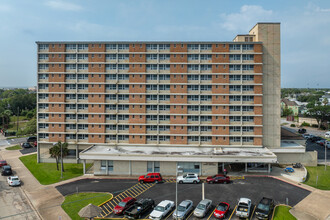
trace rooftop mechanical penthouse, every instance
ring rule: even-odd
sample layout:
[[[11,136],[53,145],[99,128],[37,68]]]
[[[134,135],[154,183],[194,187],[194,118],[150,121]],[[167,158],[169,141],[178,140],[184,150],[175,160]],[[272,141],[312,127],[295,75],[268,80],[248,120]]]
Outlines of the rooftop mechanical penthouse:
[[[49,156],[49,148],[58,141],[69,143],[69,156],[65,158],[65,162],[81,162],[85,164],[86,160],[94,161],[93,174],[121,174],[136,175],[148,172],[160,172],[165,175],[174,174],[178,164],[183,168],[185,172],[194,172],[204,175],[216,173],[229,163],[258,163],[269,164],[277,162],[277,156],[268,149],[280,148],[280,23],[258,23],[245,35],[237,35],[232,42],[78,42],[38,42],[38,161],[43,162],[55,161]]]

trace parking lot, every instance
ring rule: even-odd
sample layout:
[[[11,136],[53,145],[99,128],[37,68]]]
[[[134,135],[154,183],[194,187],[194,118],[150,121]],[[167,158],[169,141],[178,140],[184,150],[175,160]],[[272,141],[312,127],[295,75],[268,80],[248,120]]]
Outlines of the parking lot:
[[[308,141],[306,143],[306,150],[309,151],[314,151],[314,150],[318,152],[318,160],[321,160],[323,162],[325,158],[325,147],[318,144],[314,142]],[[327,149],[327,159],[329,159],[330,161],[330,149]]]
[[[205,198],[213,200],[213,206],[204,219],[214,219],[212,214],[216,204],[222,201],[229,203],[231,208],[230,213],[233,216],[227,215],[226,219],[237,219],[234,213],[236,204],[241,197],[251,198],[253,205],[252,211],[254,216],[254,206],[259,202],[262,197],[274,198],[275,204],[285,204],[287,200],[289,205],[293,206],[307,196],[310,192],[301,188],[292,185],[273,178],[263,177],[245,177],[247,178],[233,180],[232,184],[204,184],[205,194]],[[80,193],[84,191],[107,192],[114,193],[114,197],[109,205],[105,205],[102,217],[113,218],[122,218],[122,216],[115,216],[112,212],[112,208],[123,198],[127,196],[132,196],[138,198],[152,198],[156,205],[164,199],[175,201],[176,184],[174,180],[170,180],[164,183],[156,184],[140,184],[135,180],[87,179],[89,180],[82,180],[60,186],[56,188],[64,195],[75,193],[78,189]],[[178,203],[186,199],[192,200],[195,207],[202,198],[202,184],[178,184]],[[142,217],[147,218],[151,210]],[[188,219],[194,219],[192,212]],[[171,213],[167,218],[172,219]]]

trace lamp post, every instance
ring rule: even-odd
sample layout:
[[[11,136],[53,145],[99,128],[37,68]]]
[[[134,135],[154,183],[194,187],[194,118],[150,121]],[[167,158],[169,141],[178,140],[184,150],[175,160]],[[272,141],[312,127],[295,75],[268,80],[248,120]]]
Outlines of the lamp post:
[[[62,147],[62,143],[60,144],[61,156],[61,179],[63,179],[63,154]]]
[[[325,149],[325,172],[327,168],[327,143],[326,141],[324,145]]]
[[[181,174],[182,170],[180,166],[177,166],[176,169],[176,218],[178,218],[178,185],[177,180],[179,171]]]

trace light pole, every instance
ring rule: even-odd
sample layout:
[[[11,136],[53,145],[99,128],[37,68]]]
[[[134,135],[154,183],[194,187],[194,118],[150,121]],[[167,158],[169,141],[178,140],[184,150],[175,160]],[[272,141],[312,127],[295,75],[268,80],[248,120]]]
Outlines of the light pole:
[[[324,145],[325,149],[325,172],[327,168],[327,140]]]
[[[177,181],[179,170],[181,174],[182,171],[180,166],[177,166],[176,169],[176,218],[178,218],[178,183]]]
[[[63,179],[63,154],[62,147],[62,143],[60,144],[61,156],[61,179]]]

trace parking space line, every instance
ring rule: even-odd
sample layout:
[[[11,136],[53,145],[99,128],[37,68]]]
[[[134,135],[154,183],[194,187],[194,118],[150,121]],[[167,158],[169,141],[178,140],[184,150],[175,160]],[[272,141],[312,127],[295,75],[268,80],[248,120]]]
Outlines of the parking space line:
[[[207,219],[208,220],[210,219],[216,209],[216,207],[211,213]]]
[[[137,195],[138,194],[135,194],[133,190],[129,189],[131,190],[127,190],[127,194],[135,198]]]
[[[233,211],[230,216],[228,220],[230,220],[232,217],[237,207],[237,204],[234,209],[233,210]]]
[[[190,214],[186,219],[189,219],[193,213],[195,211],[192,210]]]
[[[163,220],[167,220],[171,215],[172,217],[172,215],[175,210],[174,208],[173,211]]]
[[[250,218],[250,220],[252,220],[254,212],[255,212],[256,206],[254,206],[254,208]]]
[[[142,185],[139,185],[136,187],[143,190],[147,188],[149,186],[146,184]]]
[[[140,188],[136,187],[134,189],[138,194],[139,195],[142,191]]]

